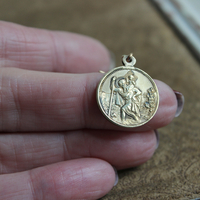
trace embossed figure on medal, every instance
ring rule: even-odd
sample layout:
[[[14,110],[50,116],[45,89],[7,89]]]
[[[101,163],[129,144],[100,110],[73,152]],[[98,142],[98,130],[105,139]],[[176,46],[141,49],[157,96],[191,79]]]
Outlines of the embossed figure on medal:
[[[124,55],[122,58],[122,62],[124,66],[117,67],[110,71],[103,77],[98,86],[97,91],[97,99],[98,105],[104,116],[109,120],[115,124],[125,127],[137,127],[142,125],[148,122],[155,114],[158,108],[159,102],[159,95],[157,87],[152,78],[145,72],[140,69],[135,67],[136,61],[132,54],[128,55]]]

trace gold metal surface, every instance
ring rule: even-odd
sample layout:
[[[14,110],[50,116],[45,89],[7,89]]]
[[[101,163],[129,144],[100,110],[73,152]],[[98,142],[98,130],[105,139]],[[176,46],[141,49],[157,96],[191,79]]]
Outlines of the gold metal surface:
[[[158,108],[159,102],[159,95],[157,87],[152,78],[145,72],[138,68],[134,67],[136,60],[131,53],[130,55],[124,55],[122,58],[122,62],[124,66],[117,67],[110,71],[103,77],[98,86],[97,93],[97,99],[98,105],[100,109],[106,118],[115,124],[125,127],[137,127],[142,125],[148,122],[155,114]]]

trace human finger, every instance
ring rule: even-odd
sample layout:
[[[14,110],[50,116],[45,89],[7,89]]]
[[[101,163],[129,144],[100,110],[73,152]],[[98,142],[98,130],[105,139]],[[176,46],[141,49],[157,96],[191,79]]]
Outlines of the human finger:
[[[159,81],[156,81],[160,95],[160,104],[157,112],[153,119],[148,123],[138,128],[127,129],[116,126],[103,117],[96,103],[96,91],[97,85],[103,75],[99,73],[81,74],[64,74],[58,73],[38,72],[19,69],[4,69],[6,68],[0,70],[1,103],[0,112],[0,130],[6,132],[15,131],[13,132],[28,131],[62,131],[85,128],[96,129],[105,129],[137,131],[143,131],[155,129],[167,125],[174,118],[177,107],[177,103],[175,95],[169,86]]]
[[[106,161],[118,169],[123,169],[133,167],[142,164],[151,158],[157,146],[157,139],[154,131],[150,131],[138,133],[98,130],[80,130],[76,131],[69,131],[65,133],[45,133],[29,134],[14,134],[0,135],[0,157],[2,158],[0,161],[0,174],[18,172],[67,160],[90,157],[91,158],[98,158]]]
[[[0,67],[12,67],[33,70],[42,71],[57,72],[80,73],[97,72],[100,70],[108,71],[114,64],[111,58],[111,55],[105,46],[98,41],[89,37],[78,34],[66,32],[56,31],[51,31],[27,27],[11,23],[0,21]]]
[[[115,183],[115,172],[111,165],[106,162],[102,160],[96,159],[80,159],[68,161],[42,167],[19,173],[9,174],[0,176],[0,199],[8,200],[37,199],[60,200],[64,200],[68,199],[75,200],[79,199],[92,200],[97,199],[103,196],[111,190]]]

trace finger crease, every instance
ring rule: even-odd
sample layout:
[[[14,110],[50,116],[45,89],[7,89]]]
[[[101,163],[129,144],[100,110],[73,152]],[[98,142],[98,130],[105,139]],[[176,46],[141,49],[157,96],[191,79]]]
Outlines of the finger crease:
[[[13,89],[11,82],[9,82],[9,86],[10,86],[13,97],[13,98],[15,105],[17,113],[16,121],[15,124],[16,122],[15,128],[16,126],[16,130],[20,130],[20,124],[22,113],[21,113],[22,111],[19,98],[19,91],[18,80],[16,80],[15,89]]]
[[[51,38],[53,46],[52,50],[52,54],[50,55],[54,55],[52,57],[52,63],[53,63],[52,67],[52,71],[55,72],[61,72],[57,69],[59,65],[58,57],[59,55],[58,54],[56,42],[54,34],[51,32],[49,32],[49,34]]]
[[[28,182],[28,186],[29,186],[32,198],[32,200],[36,200],[37,198],[36,197],[36,193],[35,188],[33,183],[32,170],[31,170],[29,171],[28,172],[29,178]]]
[[[68,144],[67,139],[68,141],[67,134],[66,134],[64,135],[63,136],[63,160],[65,161],[66,160],[70,160],[71,158],[68,146],[67,142]]]
[[[88,131],[84,130],[82,130],[82,133],[84,141],[85,146],[87,150],[87,155],[86,153],[87,157],[92,157],[92,153],[91,148],[93,144],[91,144],[93,143],[89,141],[92,141],[90,139],[92,138],[88,137]]]
[[[3,124],[4,121],[3,114],[2,110],[3,112],[3,104],[2,99],[3,93],[2,89],[3,91],[3,76],[1,76],[0,81],[0,112],[1,110],[0,114],[1,118],[0,117],[1,121],[0,119],[1,126],[0,124],[0,129],[3,130],[3,126],[4,122]]]
[[[88,84],[88,80],[86,77],[86,79],[83,86],[83,96],[82,109],[83,107],[82,112],[83,110],[82,115],[82,123],[84,127],[87,127],[87,119],[89,108],[89,97],[88,90],[88,86],[87,82]]]

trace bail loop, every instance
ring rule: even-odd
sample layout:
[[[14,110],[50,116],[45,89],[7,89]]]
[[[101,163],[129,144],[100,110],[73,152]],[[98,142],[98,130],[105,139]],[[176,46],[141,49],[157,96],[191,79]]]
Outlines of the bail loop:
[[[132,53],[129,55],[123,55],[122,60],[122,64],[126,67],[134,67],[135,63],[136,65],[136,60]]]

